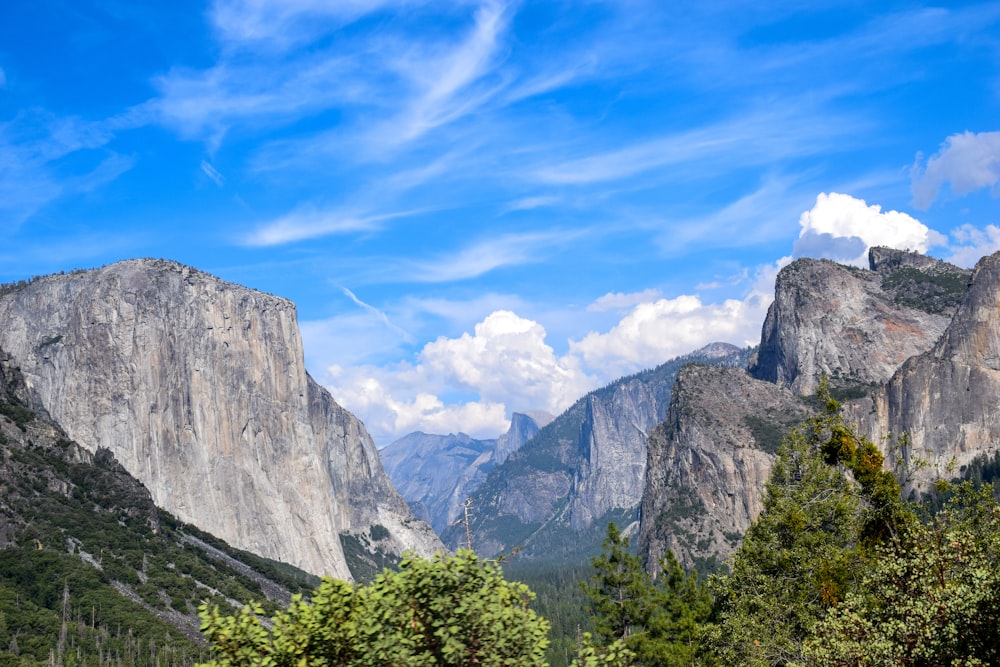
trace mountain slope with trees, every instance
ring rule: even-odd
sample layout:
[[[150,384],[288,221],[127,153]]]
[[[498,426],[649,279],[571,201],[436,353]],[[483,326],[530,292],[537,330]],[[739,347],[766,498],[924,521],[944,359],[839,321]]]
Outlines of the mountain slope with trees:
[[[184,524],[155,506],[148,490],[124,470],[107,449],[92,454],[70,439],[61,427],[30,407],[23,376],[7,355],[0,351],[0,665],[186,665],[209,657],[199,631],[198,605],[207,598],[230,609],[250,599],[261,599],[272,608],[288,603],[293,593],[309,589],[318,580],[297,569],[233,549],[217,538]]]

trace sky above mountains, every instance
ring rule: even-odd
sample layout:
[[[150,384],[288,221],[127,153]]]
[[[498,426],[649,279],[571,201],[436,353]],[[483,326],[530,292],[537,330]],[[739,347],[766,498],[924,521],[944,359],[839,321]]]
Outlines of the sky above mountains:
[[[778,268],[797,256],[827,257],[863,265],[869,245],[916,249],[967,266],[1000,247],[1000,3],[815,2],[806,10],[787,2],[424,2],[401,0],[218,0],[210,3],[37,0],[2,4],[0,16],[0,282],[136,257],[167,257],[297,302],[310,372],[366,423],[380,445],[413,430],[496,437],[513,410],[544,409],[556,414],[589,389],[717,341],[756,344]]]

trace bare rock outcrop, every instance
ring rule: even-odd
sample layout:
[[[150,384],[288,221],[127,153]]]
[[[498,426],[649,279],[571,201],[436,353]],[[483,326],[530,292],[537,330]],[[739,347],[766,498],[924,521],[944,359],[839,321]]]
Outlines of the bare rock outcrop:
[[[904,361],[931,348],[944,331],[966,286],[968,271],[915,253],[875,247],[870,252],[871,271],[837,264],[828,260],[800,259],[785,267],[777,277],[774,301],[764,322],[758,357],[750,372],[756,378],[786,386],[801,395],[812,394],[824,373],[835,386],[870,386],[886,382]]]
[[[132,259],[97,270],[45,277],[0,296],[0,344],[21,368],[29,391],[74,440],[91,449],[108,448],[126,469],[149,488],[157,505],[241,548],[315,572],[350,578],[341,545],[340,533],[366,532],[374,523],[387,527],[394,547],[429,554],[442,547],[428,526],[415,520],[383,470],[374,446],[362,423],[341,407],[306,372],[294,305],[286,300],[234,285],[174,262]]]
[[[642,501],[639,548],[651,568],[671,549],[686,564],[707,567],[723,562],[761,511],[763,494],[777,447],[785,433],[809,415],[807,403],[786,388],[750,377],[744,370],[692,364],[681,368],[674,385],[667,418],[653,430],[648,443],[648,468]]]
[[[884,442],[907,433],[911,445],[899,452],[907,459],[918,457],[932,466],[917,473],[915,481],[921,486],[934,476],[955,474],[979,455],[992,456],[1000,447],[1000,308],[1000,257],[999,253],[983,258],[975,267],[967,293],[947,329],[931,350],[907,360],[888,382],[869,398],[853,402],[848,407],[853,418],[876,442]],[[955,470],[949,474],[949,465],[955,465]]]

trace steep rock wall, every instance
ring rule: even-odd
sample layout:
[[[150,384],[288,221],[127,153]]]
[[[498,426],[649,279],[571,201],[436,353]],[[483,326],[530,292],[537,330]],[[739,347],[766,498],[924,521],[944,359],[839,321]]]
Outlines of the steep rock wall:
[[[837,264],[828,260],[800,259],[782,269],[776,281],[775,298],[764,323],[757,361],[750,369],[753,377],[789,387],[801,396],[813,393],[822,375],[827,375],[834,386],[868,386],[886,382],[904,361],[931,348],[949,323],[955,302],[964,288],[966,272],[949,264],[911,253],[875,247],[869,256],[873,270],[869,271]],[[959,285],[960,292],[945,290],[938,283]]]
[[[648,443],[648,462],[641,508],[639,548],[651,570],[670,549],[688,566],[723,562],[761,511],[763,494],[780,437],[810,414],[806,403],[786,388],[752,378],[742,369],[723,368],[691,364],[681,369],[674,386],[667,418],[653,430]]]
[[[309,571],[350,578],[338,535],[381,523],[390,529],[395,545],[428,554],[440,545],[428,527],[416,521],[383,472],[373,443],[361,423],[335,403],[306,373],[294,305],[289,301],[234,285],[172,262],[133,259],[93,271],[42,278],[0,297],[0,344],[20,365],[31,393],[76,441],[91,449],[109,448],[126,469],[149,488],[157,505],[241,548],[291,563]]]
[[[851,416],[876,442],[899,443],[899,435],[908,434],[911,445],[901,452],[906,460],[917,457],[930,464],[929,468],[917,472],[915,481],[921,485],[936,476],[951,477],[978,455],[993,455],[1000,446],[1000,257],[1000,253],[983,258],[976,266],[966,295],[945,333],[931,350],[908,360],[889,381],[869,398],[851,403],[848,407]]]

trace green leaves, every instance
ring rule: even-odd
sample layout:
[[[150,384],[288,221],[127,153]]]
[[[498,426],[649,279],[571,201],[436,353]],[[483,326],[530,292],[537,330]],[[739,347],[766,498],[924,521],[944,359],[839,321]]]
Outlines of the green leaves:
[[[224,617],[209,607],[201,608],[202,629],[218,656],[212,664],[220,667],[260,665],[269,667],[403,665],[454,666],[474,664],[490,667],[543,665],[549,624],[527,607],[533,595],[524,584],[507,582],[497,564],[481,560],[471,551],[461,551],[454,557],[437,556],[432,562],[410,556],[404,559],[398,572],[383,572],[368,586],[353,586],[327,577],[309,601],[297,596],[287,610],[273,617],[270,631],[260,620],[262,609],[249,607],[235,617]]]
[[[591,645],[589,637],[583,644],[578,661],[580,665],[621,664],[648,666],[692,664],[700,645],[704,628],[712,608],[710,595],[694,574],[686,573],[671,551],[661,563],[659,575],[654,582],[642,567],[638,557],[629,551],[629,541],[612,522],[608,526],[602,554],[592,559],[594,574],[584,589],[590,599],[598,641]]]
[[[975,490],[969,485],[927,524],[912,522],[894,540],[879,547],[861,586],[821,623],[805,647],[813,664],[832,665],[983,665],[1000,663],[1000,512],[988,490]]]

